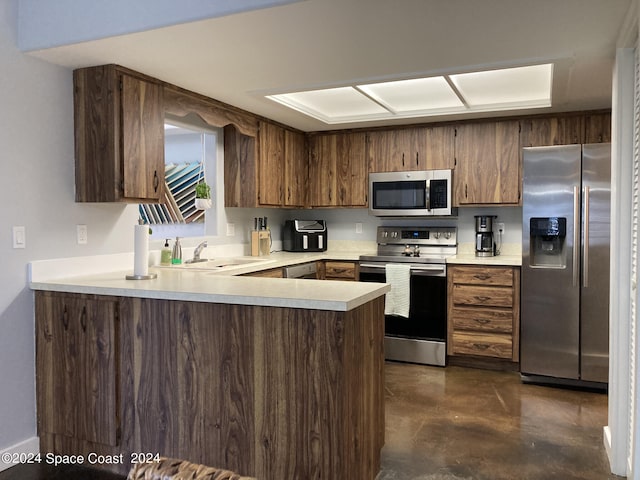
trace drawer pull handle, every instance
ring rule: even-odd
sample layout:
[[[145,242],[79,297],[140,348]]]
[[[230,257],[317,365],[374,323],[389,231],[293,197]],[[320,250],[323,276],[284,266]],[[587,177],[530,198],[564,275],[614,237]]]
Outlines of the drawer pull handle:
[[[62,320],[63,326],[65,331],[68,330],[69,322],[69,316],[66,304],[64,307],[62,318]]]
[[[474,344],[474,347],[479,350],[487,350],[489,347],[489,345],[485,344]]]
[[[475,297],[478,302],[486,302],[490,300],[491,298],[492,297],[484,296],[477,296]]]
[[[473,276],[475,277],[473,278],[484,281],[489,279],[492,277],[488,274],[477,274]]]
[[[473,320],[479,324],[484,325],[488,324],[492,321],[491,320],[482,318],[477,318]]]

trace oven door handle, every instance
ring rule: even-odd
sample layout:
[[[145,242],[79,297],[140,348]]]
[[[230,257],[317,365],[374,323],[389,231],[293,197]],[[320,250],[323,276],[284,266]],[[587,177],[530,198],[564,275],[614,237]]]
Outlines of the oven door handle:
[[[446,276],[446,264],[426,264],[424,265],[411,265],[411,275],[428,276]],[[360,263],[360,272],[367,273],[385,273],[385,266],[380,264]]]

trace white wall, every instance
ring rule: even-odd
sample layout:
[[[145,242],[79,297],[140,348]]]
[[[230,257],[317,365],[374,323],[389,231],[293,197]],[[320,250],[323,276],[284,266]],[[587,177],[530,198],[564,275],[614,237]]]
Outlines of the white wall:
[[[36,435],[34,379],[34,329],[33,296],[26,283],[27,262],[37,259],[130,251],[131,239],[127,234],[137,215],[136,208],[117,205],[86,205],[74,203],[72,72],[23,55],[15,45],[15,3],[9,0],[0,0],[0,106],[0,164],[2,169],[0,195],[0,257],[2,261],[0,272],[0,380],[0,452]],[[20,250],[12,249],[12,229],[14,225],[26,226],[26,249]],[[76,224],[88,224],[89,244],[80,246],[75,243]]]

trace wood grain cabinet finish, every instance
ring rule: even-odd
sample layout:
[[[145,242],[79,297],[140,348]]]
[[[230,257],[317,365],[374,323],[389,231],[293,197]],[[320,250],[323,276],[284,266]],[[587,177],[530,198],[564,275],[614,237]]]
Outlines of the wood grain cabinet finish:
[[[366,140],[366,134],[362,132],[348,132],[346,133],[314,134],[309,139],[310,162],[309,167],[309,206],[314,207],[366,207],[368,192],[368,168]]]
[[[454,128],[450,126],[430,126],[428,127],[421,127],[373,131],[369,133],[369,152],[370,172],[386,172],[416,170],[443,169],[454,168]]]
[[[591,143],[605,143],[611,141],[611,114],[607,112],[582,115],[574,114],[561,115],[554,117],[538,117],[521,120],[521,142],[523,147],[546,146]]]
[[[515,267],[473,266],[456,266],[448,267],[448,355],[453,356],[467,355],[505,359],[514,362],[519,362],[519,307],[520,269]]]
[[[38,430],[40,434],[51,433],[92,443],[113,446],[119,445],[121,428],[118,396],[119,380],[119,359],[117,354],[119,335],[119,309],[117,299],[60,294],[38,293],[36,297],[36,351]]]
[[[257,138],[242,132],[234,125],[228,125],[225,129],[225,207],[304,207],[306,198],[307,156],[306,141],[303,133],[289,130],[267,121],[260,121]]]
[[[521,183],[519,125],[519,121],[500,121],[496,122],[477,122],[459,125],[456,129],[455,144],[456,165],[454,175],[454,205],[460,206],[469,205],[517,205],[521,202],[520,187]]]
[[[259,277],[274,278],[283,278],[283,268],[273,268],[271,269],[263,270],[249,273],[242,275],[245,276]]]
[[[379,298],[347,312],[341,312],[189,302],[124,297],[116,299],[80,295],[36,292],[38,421],[41,451],[65,455],[96,453],[107,455],[124,455],[124,465],[100,464],[95,467],[124,474],[128,471],[131,452],[151,452],[228,469],[264,480],[297,479],[374,479],[380,470],[380,451],[384,443],[384,298]]]
[[[359,280],[359,265],[357,262],[343,261],[325,261],[323,267],[323,279],[328,280],[334,280],[357,281]]]
[[[76,202],[115,202],[158,203],[164,197],[164,124],[163,87],[160,82],[114,65],[105,65],[74,70],[74,107],[76,182]]]

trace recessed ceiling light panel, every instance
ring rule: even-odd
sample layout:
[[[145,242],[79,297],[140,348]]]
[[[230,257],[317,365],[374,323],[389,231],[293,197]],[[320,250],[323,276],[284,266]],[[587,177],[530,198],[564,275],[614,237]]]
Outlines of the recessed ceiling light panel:
[[[338,121],[348,121],[352,119],[359,119],[370,115],[375,116],[388,113],[386,109],[372,101],[352,87],[341,87],[337,88],[292,93],[268,96],[272,99],[297,110],[329,123],[334,123]]]
[[[394,81],[273,95],[266,97],[329,124],[336,124],[360,121],[423,117],[448,113],[482,112],[547,107],[551,105],[551,94],[553,63],[530,66]]]
[[[551,98],[552,64],[539,65],[451,75],[450,79],[471,108],[493,106],[496,110],[510,105],[523,108],[533,106],[551,106]]]
[[[403,113],[430,110],[448,110],[463,109],[464,105],[443,77],[431,77],[362,85],[356,87],[394,112]]]

